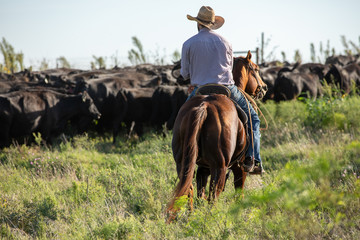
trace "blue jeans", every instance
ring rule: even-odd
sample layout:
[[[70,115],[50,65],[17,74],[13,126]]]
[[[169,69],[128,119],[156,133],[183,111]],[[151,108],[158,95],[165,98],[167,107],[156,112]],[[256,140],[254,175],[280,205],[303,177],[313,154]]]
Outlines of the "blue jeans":
[[[250,144],[248,149],[246,153],[246,157],[252,157],[256,160],[260,162],[261,162],[260,151],[260,136],[261,138],[260,129],[260,120],[257,113],[255,111],[252,106],[244,96],[238,89],[235,85],[228,85],[230,86],[225,86],[230,90],[231,94],[231,98],[238,103],[239,106],[243,109],[246,114],[248,118],[248,132],[250,139]],[[195,87],[195,88],[190,94],[187,99],[188,100],[195,95],[195,93],[198,88],[199,87]],[[253,137],[253,143],[254,147],[252,146],[251,133],[251,125],[249,125],[252,124]],[[251,119],[251,123],[250,123],[249,108],[250,108]]]

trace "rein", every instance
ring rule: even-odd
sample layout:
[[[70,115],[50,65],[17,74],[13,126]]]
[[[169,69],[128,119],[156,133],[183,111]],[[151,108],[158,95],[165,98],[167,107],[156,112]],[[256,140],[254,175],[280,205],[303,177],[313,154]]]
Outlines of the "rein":
[[[253,97],[240,88],[238,88],[246,98],[247,99],[250,101],[255,111],[259,112],[265,122],[265,128],[260,128],[260,130],[267,130],[268,128],[268,123],[264,115],[258,106],[254,99],[254,98],[258,98],[259,93],[261,93],[263,89],[262,84],[261,86],[260,81],[253,66],[252,65],[249,61],[248,68],[253,71],[253,74],[256,80],[258,85],[257,90],[259,91],[255,94],[257,95]],[[244,60],[246,59],[240,58],[236,58],[239,60],[245,61]],[[250,109],[249,110],[250,112]],[[250,113],[249,114],[250,116]]]
[[[260,128],[260,130],[267,130],[268,128],[268,123],[264,115],[253,98],[253,97],[240,88],[238,88],[246,98],[249,102],[251,102],[252,105],[255,111],[259,112],[263,119],[264,119],[265,123],[265,128]]]

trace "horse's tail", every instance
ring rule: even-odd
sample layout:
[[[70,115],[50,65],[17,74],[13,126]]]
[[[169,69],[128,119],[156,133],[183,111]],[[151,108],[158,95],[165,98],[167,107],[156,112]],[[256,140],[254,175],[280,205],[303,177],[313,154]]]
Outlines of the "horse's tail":
[[[182,153],[181,168],[179,176],[179,182],[174,193],[174,198],[170,203],[167,211],[174,214],[178,211],[177,207],[174,207],[175,202],[179,197],[189,194],[192,198],[192,182],[196,165],[196,161],[198,156],[199,150],[198,141],[201,129],[205,120],[207,116],[207,105],[203,102],[193,111],[189,112],[189,114],[185,117],[183,121],[186,121],[187,126],[184,126],[185,132],[181,135],[183,135],[182,148]],[[192,203],[192,199],[189,199],[191,205]]]

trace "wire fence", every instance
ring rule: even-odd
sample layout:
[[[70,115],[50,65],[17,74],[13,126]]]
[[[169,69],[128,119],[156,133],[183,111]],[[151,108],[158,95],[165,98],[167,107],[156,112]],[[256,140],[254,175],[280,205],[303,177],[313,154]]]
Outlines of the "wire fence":
[[[259,56],[259,48],[254,49],[256,50],[251,50],[249,51],[253,54],[255,54],[256,58],[256,64],[258,65],[260,61]],[[243,55],[248,53],[248,51],[235,51],[233,52],[234,56]]]

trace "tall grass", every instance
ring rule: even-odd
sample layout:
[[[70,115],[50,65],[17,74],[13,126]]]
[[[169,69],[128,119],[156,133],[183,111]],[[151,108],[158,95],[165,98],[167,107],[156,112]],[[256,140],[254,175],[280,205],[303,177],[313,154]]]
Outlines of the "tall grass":
[[[195,209],[190,214],[185,206],[173,224],[165,224],[165,210],[177,181],[176,171],[171,149],[171,132],[164,138],[150,132],[141,140],[121,140],[113,146],[111,137],[103,137],[83,135],[50,147],[36,145],[28,146],[12,146],[0,152],[0,238],[9,239],[214,239],[357,239],[360,234],[360,123],[358,119],[360,112],[360,97],[353,96],[341,98],[323,98],[316,101],[293,101],[277,104],[270,102],[260,106],[270,126],[262,132],[262,156],[266,173],[263,177],[248,176],[243,192],[234,190],[231,176],[217,203],[211,206],[202,200],[195,198]]]

